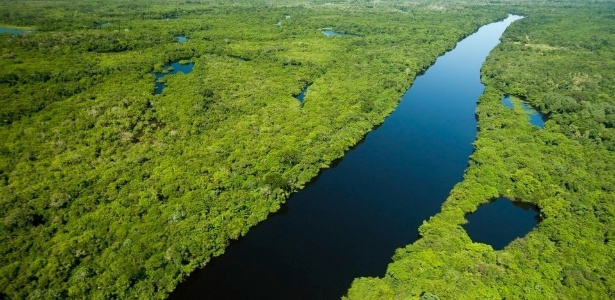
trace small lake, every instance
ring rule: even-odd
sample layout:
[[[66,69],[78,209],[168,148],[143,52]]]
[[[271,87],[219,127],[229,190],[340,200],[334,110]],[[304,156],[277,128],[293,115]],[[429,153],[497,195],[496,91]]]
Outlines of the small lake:
[[[29,30],[19,29],[14,28],[10,28],[0,27],[0,34],[4,33],[13,34],[19,34],[27,32],[31,32]]]
[[[97,24],[97,26],[96,27],[100,29],[101,28],[103,28],[108,26],[112,23],[108,22],[104,22],[106,23],[101,23]]]
[[[473,241],[491,245],[496,250],[502,249],[515,239],[524,236],[536,227],[539,221],[539,215],[538,208],[534,205],[518,201],[514,201],[504,198],[499,198],[489,203],[479,206],[477,211],[467,216],[468,223],[463,226]]]
[[[169,299],[338,299],[345,294],[354,278],[368,276],[383,276],[396,249],[414,242],[419,238],[418,229],[422,222],[438,212],[454,185],[462,180],[477,132],[475,114],[477,100],[485,89],[480,80],[480,69],[488,54],[499,42],[500,36],[511,23],[521,17],[511,15],[506,20],[486,25],[457,44],[455,49],[438,58],[434,65],[415,80],[412,86],[403,96],[395,111],[378,127],[373,130],[354,148],[330,168],[322,172],[315,181],[290,197],[281,210],[250,230],[247,235],[232,243],[221,256],[212,259],[205,268],[196,271],[179,284]]]
[[[328,37],[335,36],[358,36],[354,34],[352,34],[341,32],[336,31],[329,29],[324,29],[320,31],[324,34],[324,35]]]
[[[180,35],[176,37],[179,43],[183,43],[189,40],[186,36],[182,35]]]
[[[544,128],[544,125],[547,118],[541,113],[536,110],[523,101],[520,101],[522,107],[525,112],[529,117],[529,122],[533,125],[540,128]],[[505,95],[501,100],[504,105],[508,108],[514,108],[514,104],[510,95]]]
[[[294,96],[297,100],[303,104],[304,99],[310,85],[306,85],[300,92],[299,94]]]
[[[164,88],[165,84],[163,78],[166,76],[176,74],[180,72],[186,74],[190,73],[194,67],[194,63],[190,62],[187,64],[182,64],[178,61],[169,64],[164,66],[165,72],[153,72],[156,78],[154,95],[161,94]]]

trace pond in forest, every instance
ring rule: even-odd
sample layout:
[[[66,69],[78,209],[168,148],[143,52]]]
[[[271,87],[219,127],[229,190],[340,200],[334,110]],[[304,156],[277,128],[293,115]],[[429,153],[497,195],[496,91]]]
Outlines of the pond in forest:
[[[356,36],[358,35],[348,33],[335,31],[331,29],[324,29],[320,31],[327,37],[336,36]]]
[[[545,119],[544,115],[533,108],[526,103],[522,101],[521,103],[522,107],[530,119],[530,123],[535,126],[542,128],[544,128]]]
[[[0,34],[4,33],[15,34],[19,34],[27,32],[29,32],[29,30],[19,29],[14,28],[10,28],[0,27]]]
[[[98,28],[103,28],[108,26],[112,23],[108,22],[103,22],[105,23],[99,23],[95,26]]]
[[[293,96],[298,100],[303,104],[304,98],[307,91],[310,86],[310,84],[308,84],[301,90],[299,94]]]
[[[164,76],[176,74],[179,72],[186,74],[190,73],[194,67],[194,63],[190,61],[186,64],[181,64],[179,60],[170,64],[164,65],[164,71],[160,72],[153,72],[156,78],[154,95],[161,94],[164,88],[165,84]]]
[[[228,246],[223,255],[213,258],[203,269],[196,271],[179,284],[169,299],[339,299],[346,292],[354,278],[368,276],[383,276],[396,249],[414,242],[419,238],[418,229],[422,222],[439,212],[442,204],[455,184],[462,180],[477,132],[475,115],[476,103],[484,88],[480,80],[480,69],[488,54],[499,42],[500,37],[508,25],[521,17],[511,16],[505,20],[487,25],[458,43],[455,49],[442,56],[422,75],[417,77],[412,86],[403,96],[397,108],[381,125],[374,129],[358,144],[302,190],[292,195],[278,212],[253,228],[246,235]]]
[[[533,108],[524,101],[520,101],[522,107],[525,112],[529,117],[529,122],[533,125],[544,129],[544,124],[546,120],[546,116],[541,113]],[[510,95],[505,95],[501,100],[504,105],[508,108],[513,108],[514,104]]]
[[[188,39],[185,35],[180,35],[176,37],[179,43],[183,43],[189,40]]]
[[[512,99],[510,95],[506,95],[508,96],[504,96],[501,101],[505,107],[510,108],[512,109],[514,106]]]
[[[473,241],[491,245],[496,250],[502,249],[515,239],[522,237],[534,229],[540,220],[537,206],[524,202],[514,201],[504,198],[498,198],[487,204],[479,206],[476,212],[466,216],[468,223],[463,226]]]

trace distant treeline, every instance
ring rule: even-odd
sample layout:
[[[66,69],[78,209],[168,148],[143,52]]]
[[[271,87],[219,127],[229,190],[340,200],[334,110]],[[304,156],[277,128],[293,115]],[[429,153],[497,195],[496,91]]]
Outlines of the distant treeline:
[[[502,38],[502,42],[491,54],[482,70],[482,80],[488,85],[477,109],[479,133],[464,180],[455,187],[439,213],[420,227],[421,240],[397,251],[384,278],[361,278],[355,280],[346,296],[350,299],[615,299],[615,117],[615,38],[613,34],[615,10],[612,4],[593,8],[554,6],[539,8],[516,8],[527,17],[512,24]],[[514,241],[502,251],[494,251],[490,246],[472,242],[462,226],[466,221],[464,216],[476,210],[479,205],[500,196],[536,204],[540,208],[542,221],[537,228],[525,237]],[[519,104],[520,100],[526,101],[548,116],[544,129],[529,125],[527,116]],[[504,94],[512,95],[517,108],[511,110],[503,106],[500,100]]]
[[[34,27],[37,31],[16,35],[0,34],[0,242],[0,298],[21,299],[85,298],[90,299],[164,298],[185,275],[223,253],[230,240],[245,234],[248,229],[278,209],[291,192],[297,191],[389,115],[416,75],[457,42],[484,24],[506,17],[506,11],[478,8],[470,10],[440,10],[422,6],[401,11],[394,4],[369,7],[361,3],[340,6],[315,4],[282,7],[245,3],[235,6],[220,2],[176,1],[22,1],[0,1],[0,23]],[[163,94],[154,96],[154,71],[160,71],[165,64],[182,59],[194,62],[193,72],[166,76]],[[327,38],[319,30],[326,27],[359,35]],[[293,96],[310,83],[303,107]],[[177,43],[177,35],[189,36],[189,42]]]

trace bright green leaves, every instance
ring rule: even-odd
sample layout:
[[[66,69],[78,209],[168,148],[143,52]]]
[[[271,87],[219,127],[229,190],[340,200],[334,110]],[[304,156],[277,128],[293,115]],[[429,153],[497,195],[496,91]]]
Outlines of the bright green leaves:
[[[612,149],[613,126],[609,123],[613,114],[613,86],[603,79],[614,77],[613,51],[598,51],[609,44],[594,41],[607,38],[612,9],[603,6],[599,8],[566,8],[558,7],[545,11],[527,8],[527,18],[512,25],[502,38],[504,42],[493,51],[481,71],[487,87],[477,109],[479,133],[463,182],[456,185],[439,214],[424,222],[419,231],[422,238],[413,244],[398,250],[383,279],[363,278],[356,280],[347,295],[354,300],[381,290],[392,290],[396,299],[418,298],[436,295],[444,299],[513,299],[608,298],[614,294],[613,256],[615,252],[613,226],[615,219],[613,199],[615,158]],[[471,242],[460,225],[465,222],[464,215],[473,211],[482,203],[499,196],[503,196],[537,204],[541,211],[541,223],[525,237],[514,241],[501,251],[492,251],[489,246]],[[513,94],[549,115],[544,129],[532,128],[518,104],[514,110],[505,108],[500,99],[505,94]]]

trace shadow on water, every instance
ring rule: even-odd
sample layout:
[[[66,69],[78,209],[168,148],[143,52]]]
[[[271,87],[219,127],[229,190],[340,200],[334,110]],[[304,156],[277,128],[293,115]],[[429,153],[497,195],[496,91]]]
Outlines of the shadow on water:
[[[311,84],[308,84],[302,89],[298,95],[293,95],[296,99],[303,103],[305,95],[307,91]]]
[[[332,167],[321,172],[317,179],[290,197],[281,214],[273,214],[265,221],[251,229],[246,236],[228,247],[225,254],[215,258],[204,268],[191,274],[169,297],[174,299],[338,299],[344,294],[354,278],[366,276],[383,276],[395,250],[418,239],[418,228],[422,222],[439,211],[441,205],[454,185],[462,180],[476,133],[475,109],[477,100],[484,88],[480,81],[480,68],[489,52],[499,43],[499,38],[509,24],[520,17],[510,16],[506,20],[487,25],[457,44],[454,50],[443,55],[421,76],[416,78],[412,86],[402,98],[396,110],[378,127],[373,130],[341,159],[334,162]]]
[[[293,97],[297,99],[300,103],[300,107],[303,108],[305,103],[304,100],[306,94],[308,90],[311,85],[311,83],[309,83],[305,85],[305,86],[300,92],[299,94],[293,95]]]
[[[502,249],[515,239],[524,236],[532,230],[541,220],[538,207],[534,204],[502,198],[497,198],[484,205],[479,206],[476,212],[466,216],[468,223],[463,226],[473,241],[491,245],[496,250]]]

